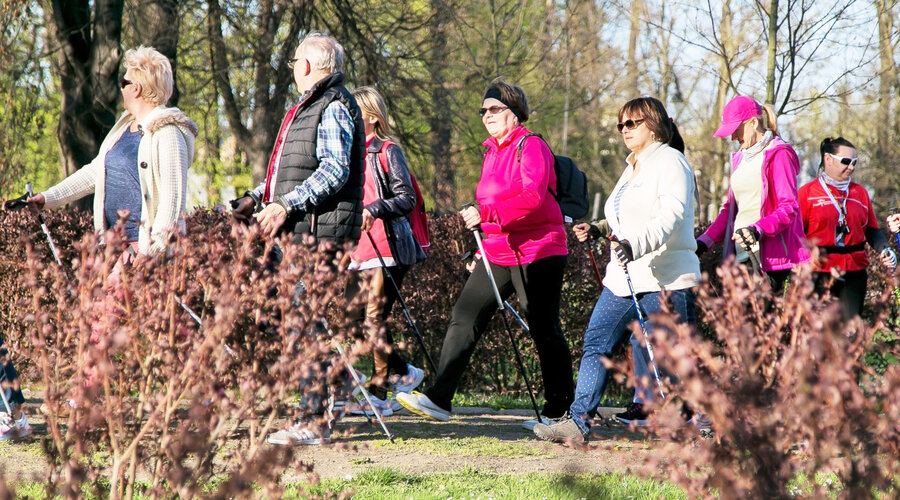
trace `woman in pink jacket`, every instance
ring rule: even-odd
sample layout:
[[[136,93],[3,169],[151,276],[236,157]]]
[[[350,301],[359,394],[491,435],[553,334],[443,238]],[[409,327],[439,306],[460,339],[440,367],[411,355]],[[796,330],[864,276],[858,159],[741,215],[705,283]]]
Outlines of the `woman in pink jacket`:
[[[525,95],[521,88],[497,79],[486,91],[480,114],[490,137],[482,144],[487,148],[476,193],[478,207],[469,207],[460,212],[468,229],[482,228],[486,255],[480,256],[455,305],[442,348],[440,362],[434,384],[422,393],[397,395],[398,402],[415,413],[436,420],[449,421],[452,398],[478,341],[498,307],[482,259],[488,260],[501,295],[505,298],[515,292],[530,328],[542,369],[546,402],[541,413],[548,418],[558,418],[564,415],[574,398],[571,353],[560,326],[559,311],[563,275],[567,260],[567,245],[562,213],[552,193],[556,188],[554,157],[545,142],[539,137],[526,137],[530,132],[521,124],[528,120],[529,111]]]
[[[727,201],[714,222],[697,240],[698,256],[714,244],[725,243],[723,258],[736,252],[736,261],[745,263],[755,261],[745,247],[758,256],[759,265],[769,278],[775,291],[781,291],[792,267],[811,259],[806,246],[798,200],[797,177],[800,167],[797,155],[793,148],[778,136],[774,110],[769,106],[762,106],[750,97],[736,96],[725,106],[720,126],[713,135],[717,137],[730,137],[739,143],[740,149],[732,155],[732,171]]]

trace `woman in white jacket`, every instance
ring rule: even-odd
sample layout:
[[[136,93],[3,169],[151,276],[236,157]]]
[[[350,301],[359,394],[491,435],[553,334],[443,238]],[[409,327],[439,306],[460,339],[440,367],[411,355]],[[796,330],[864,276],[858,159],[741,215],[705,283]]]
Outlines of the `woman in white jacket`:
[[[581,443],[585,441],[610,375],[602,361],[612,355],[614,348],[628,340],[629,325],[638,318],[626,279],[626,265],[639,302],[646,318],[661,310],[661,290],[667,290],[669,304],[683,322],[695,323],[693,288],[700,282],[700,271],[693,232],[696,189],[692,170],[683,154],[683,141],[661,102],[653,97],[641,97],[627,102],[619,112],[618,130],[631,153],[626,159],[626,167],[605,205],[605,215],[616,243],[612,245],[612,257],[603,281],[604,289],[594,308],[584,339],[584,350],[578,376],[575,398],[567,417],[549,425],[539,424],[533,429],[538,438],[556,441],[572,440]],[[650,376],[646,348],[634,341],[635,376],[639,379]],[[578,240],[585,241],[594,233],[588,224],[580,224],[574,228]],[[647,388],[640,396],[645,400],[651,397]]]
[[[153,48],[141,46],[125,52],[123,65],[126,71],[120,82],[125,111],[103,141],[96,159],[53,187],[28,199],[29,205],[36,209],[54,208],[93,194],[93,217],[95,230],[101,234],[113,227],[126,212],[121,256],[105,281],[106,295],[99,299],[96,314],[91,320],[91,343],[97,342],[123,314],[120,274],[124,265],[129,263],[138,255],[156,255],[164,252],[169,236],[176,231],[183,232],[187,171],[194,158],[194,141],[198,131],[198,126],[178,109],[164,107],[173,92],[174,82],[170,60]],[[94,377],[89,372],[85,386],[89,386]],[[68,407],[75,405],[68,399]]]

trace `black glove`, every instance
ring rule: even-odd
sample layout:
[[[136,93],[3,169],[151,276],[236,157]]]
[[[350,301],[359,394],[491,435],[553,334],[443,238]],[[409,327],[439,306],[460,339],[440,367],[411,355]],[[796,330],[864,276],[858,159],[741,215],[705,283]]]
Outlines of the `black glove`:
[[[248,222],[256,207],[256,201],[250,196],[245,196],[235,200],[231,200],[230,203],[232,210],[233,217],[237,220],[243,222]]]
[[[630,262],[634,260],[632,247],[631,247],[630,243],[626,240],[619,241],[611,237],[612,241],[618,242],[616,246],[615,244],[613,250],[620,264],[625,265]]]
[[[695,254],[699,257],[708,250],[708,246],[703,242],[697,239],[696,244],[697,248],[696,249]]]
[[[18,210],[27,206],[27,199],[30,197],[27,193],[17,198],[5,201],[3,205],[5,210]]]
[[[612,232],[606,219],[604,219],[594,223],[589,224],[588,235],[590,239],[595,239],[606,238],[610,236]]]
[[[743,247],[749,247],[756,243],[759,239],[759,233],[757,229],[753,226],[746,226],[748,227],[741,228],[735,231],[738,236],[738,243]]]

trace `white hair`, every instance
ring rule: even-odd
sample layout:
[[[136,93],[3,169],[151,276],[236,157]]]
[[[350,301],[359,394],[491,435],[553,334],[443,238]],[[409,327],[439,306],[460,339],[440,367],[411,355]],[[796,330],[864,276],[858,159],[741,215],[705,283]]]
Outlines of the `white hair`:
[[[344,52],[343,47],[334,39],[322,33],[316,32],[311,32],[300,42],[301,52],[309,62],[312,70],[323,70],[333,73],[341,71],[343,66]]]

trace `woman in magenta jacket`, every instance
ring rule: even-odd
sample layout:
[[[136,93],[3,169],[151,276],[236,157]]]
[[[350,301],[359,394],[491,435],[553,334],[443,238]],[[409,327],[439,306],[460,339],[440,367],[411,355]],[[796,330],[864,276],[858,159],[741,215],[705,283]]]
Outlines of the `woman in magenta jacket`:
[[[486,255],[479,256],[453,310],[451,321],[442,346],[440,362],[434,384],[422,393],[397,395],[397,401],[413,412],[431,419],[445,421],[449,419],[452,399],[478,340],[498,308],[483,260],[488,259],[498,287],[504,298],[516,293],[536,347],[542,370],[546,402],[541,413],[548,418],[559,418],[565,414],[574,397],[571,353],[561,330],[559,311],[563,275],[567,260],[567,245],[562,213],[552,193],[556,188],[554,157],[545,142],[539,137],[525,137],[531,132],[522,125],[528,118],[529,111],[525,93],[519,88],[497,79],[486,91],[480,112],[483,123],[490,136],[483,144],[487,148],[476,193],[478,207],[468,207],[460,212],[468,229],[482,228]]]
[[[735,253],[738,262],[748,262],[751,257],[738,242],[750,247],[754,253],[758,253],[760,266],[767,275],[776,291],[781,290],[792,268],[797,264],[809,261],[810,255],[806,247],[798,200],[797,177],[800,167],[798,158],[793,148],[778,136],[774,110],[768,106],[764,107],[751,98],[738,95],[725,106],[720,127],[713,135],[717,137],[730,137],[739,143],[740,150],[732,154],[732,171],[727,201],[713,223],[697,241],[698,255],[714,244],[725,243],[723,258]]]

